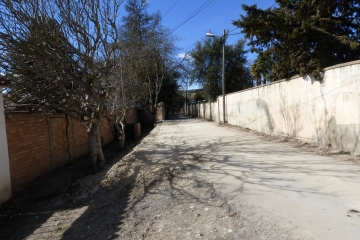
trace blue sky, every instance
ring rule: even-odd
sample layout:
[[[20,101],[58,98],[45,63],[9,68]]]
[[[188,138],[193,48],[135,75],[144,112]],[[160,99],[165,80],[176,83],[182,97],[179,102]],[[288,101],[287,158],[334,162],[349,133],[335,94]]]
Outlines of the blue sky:
[[[251,5],[256,4],[261,8],[265,9],[273,5],[276,1],[272,0],[241,0],[243,1],[235,0],[148,0],[148,12],[151,13],[158,11],[163,15],[168,12],[163,18],[163,25],[168,28],[172,29],[182,22],[193,13],[202,5],[205,3],[209,3],[209,5],[196,15],[172,33],[176,35],[180,38],[176,45],[181,48],[182,52],[190,51],[194,45],[196,41],[200,40],[205,36],[206,32],[210,31],[216,35],[222,35],[224,29],[226,30],[233,31],[230,33],[240,33],[240,29],[233,30],[237,27],[232,25],[232,21],[239,19],[241,14],[243,14],[241,4]],[[238,35],[232,35],[228,37],[227,42],[232,43],[244,37],[240,34]],[[248,55],[249,60],[253,59],[254,55]]]
[[[147,0],[148,4],[148,13],[153,13],[159,11],[163,17],[162,20],[162,24],[169,29],[173,29],[177,26],[182,23],[190,16],[196,12],[202,6],[206,6],[205,8],[177,29],[172,33],[180,38],[176,44],[180,49],[180,55],[191,50],[196,42],[204,38],[206,33],[210,31],[216,35],[222,35],[224,29],[231,31],[231,34],[240,33],[240,29],[234,29],[236,28],[232,23],[233,20],[238,20],[241,14],[244,14],[241,7],[242,4],[250,5],[257,4],[258,7],[264,9],[271,7],[275,2],[275,0],[241,0],[243,1],[235,0]],[[235,43],[238,40],[243,38],[243,34],[232,35],[227,38],[227,44]],[[248,52],[247,57],[250,64],[256,57],[256,55],[249,53]],[[200,88],[200,86],[193,85],[189,88]],[[249,49],[247,45],[245,49]]]

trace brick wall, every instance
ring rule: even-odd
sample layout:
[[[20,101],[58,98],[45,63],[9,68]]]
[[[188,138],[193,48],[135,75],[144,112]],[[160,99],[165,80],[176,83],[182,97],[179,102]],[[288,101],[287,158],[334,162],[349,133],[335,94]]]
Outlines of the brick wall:
[[[139,122],[138,111],[137,109],[128,109],[126,114],[125,123],[128,124],[135,124]]]
[[[10,163],[10,172],[11,178],[12,194],[20,190],[36,178],[52,171],[81,156],[87,154],[88,150],[88,139],[86,127],[82,122],[68,117],[68,142],[66,135],[66,118],[64,114],[55,115],[47,119],[42,113],[6,112],[5,117],[6,126]],[[103,144],[110,143],[113,139],[113,129],[111,124],[106,119],[102,119],[102,130]],[[68,149],[71,157],[69,161]]]

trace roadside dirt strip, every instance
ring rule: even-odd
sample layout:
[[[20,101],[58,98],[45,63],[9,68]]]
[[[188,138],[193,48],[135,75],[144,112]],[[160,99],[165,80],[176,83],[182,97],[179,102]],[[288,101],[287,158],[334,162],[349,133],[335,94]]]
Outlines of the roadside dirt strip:
[[[1,217],[0,239],[360,239],[360,167],[355,156],[348,162],[345,155],[321,156],[325,152],[316,148],[306,147],[308,144],[291,144],[280,139],[267,140],[251,132],[233,127],[218,126],[214,123],[196,119],[179,118],[161,123],[128,154],[120,159],[116,159],[101,172],[76,179],[58,196],[42,200],[24,209],[19,208],[21,201],[14,200],[0,211]]]

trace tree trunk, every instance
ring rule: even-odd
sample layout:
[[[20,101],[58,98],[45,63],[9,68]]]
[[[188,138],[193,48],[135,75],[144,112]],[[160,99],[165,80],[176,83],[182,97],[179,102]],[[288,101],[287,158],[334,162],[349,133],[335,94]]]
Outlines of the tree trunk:
[[[116,130],[118,131],[119,137],[119,144],[120,150],[123,150],[125,146],[126,135],[125,132],[125,126],[124,121],[126,114],[126,110],[125,110],[121,118],[119,117],[116,118],[115,123]]]
[[[151,109],[152,123],[151,127],[154,127],[156,122],[156,108],[157,110],[156,106],[152,106]]]
[[[100,127],[101,129],[101,123],[99,119],[98,121],[90,123],[89,131],[88,134],[89,148],[91,165],[94,170],[98,170],[98,165],[101,167],[105,165],[106,163],[103,153],[102,149],[101,138]]]
[[[120,141],[120,148],[122,151],[125,147],[125,138],[126,140],[125,131],[125,124],[121,124],[121,129],[122,133],[121,133],[122,135]]]

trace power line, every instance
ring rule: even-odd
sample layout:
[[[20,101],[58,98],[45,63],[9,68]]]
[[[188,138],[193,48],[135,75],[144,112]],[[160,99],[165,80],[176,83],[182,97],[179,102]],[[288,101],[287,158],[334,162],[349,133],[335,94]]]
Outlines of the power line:
[[[274,3],[274,4],[270,6],[267,10],[269,9],[269,10],[274,6],[278,4],[276,3]]]
[[[169,34],[170,34],[179,28],[195,16],[203,10],[213,2],[215,0],[208,0],[199,7],[184,20],[177,25],[171,30]]]
[[[182,0],[178,0],[168,11],[161,17],[165,17],[177,4]]]
[[[228,32],[230,33],[239,28],[237,26],[236,28]]]
[[[229,35],[238,35],[242,33],[235,33],[233,34],[226,34]]]
[[[180,23],[173,28],[169,33],[170,34],[175,31],[182,26],[187,22],[190,20],[203,10],[213,2],[215,0],[208,0],[199,7],[192,13]]]

